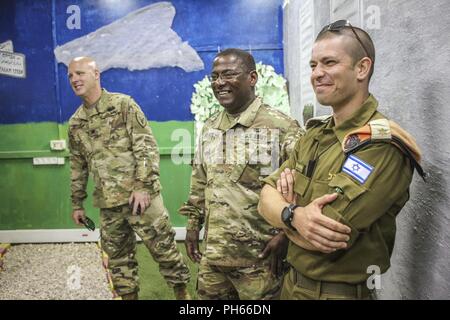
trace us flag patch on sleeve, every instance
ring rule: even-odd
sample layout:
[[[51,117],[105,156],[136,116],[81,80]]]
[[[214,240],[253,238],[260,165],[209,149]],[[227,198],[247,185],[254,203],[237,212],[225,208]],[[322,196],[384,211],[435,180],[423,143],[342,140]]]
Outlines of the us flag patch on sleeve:
[[[350,155],[347,159],[343,166],[342,171],[355,179],[362,184],[366,181],[372,172],[374,168],[357,157],[353,155]]]

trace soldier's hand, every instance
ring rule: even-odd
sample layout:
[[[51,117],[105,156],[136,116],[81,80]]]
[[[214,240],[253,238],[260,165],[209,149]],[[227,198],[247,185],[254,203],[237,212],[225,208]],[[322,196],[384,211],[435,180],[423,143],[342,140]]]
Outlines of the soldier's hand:
[[[313,251],[320,251],[308,241],[301,235],[297,232],[293,230],[289,229],[285,229],[283,230],[289,240],[298,246],[306,250]],[[323,253],[327,253],[329,252],[325,252]]]
[[[199,249],[199,231],[197,230],[187,230],[185,242],[185,245],[187,254],[192,261],[196,263],[199,263],[202,257],[202,254]]]
[[[73,210],[72,214],[72,218],[74,222],[78,225],[83,225],[83,221],[85,220],[85,213],[84,209],[76,209],[78,210]]]
[[[260,259],[264,259],[270,256],[270,270],[274,276],[282,276],[283,272],[283,263],[285,260],[287,254],[288,246],[289,241],[284,232],[280,232],[280,233],[274,236],[267,244],[265,248],[259,256]]]
[[[144,192],[134,191],[131,195],[129,199],[129,205],[132,206],[132,215],[136,215],[138,211],[138,206],[140,209],[140,213],[144,213],[145,210],[150,206],[151,200],[150,195],[146,192]]]
[[[305,207],[299,207],[295,209],[292,224],[299,233],[308,241],[321,252],[328,253],[333,252],[339,249],[345,249],[347,246],[347,242],[350,238],[348,234],[352,231],[349,227],[323,215],[322,212],[322,208],[327,204],[333,202],[337,197],[337,193],[325,195],[314,200],[311,203]]]
[[[280,174],[280,179],[277,180],[277,188],[278,192],[280,192],[283,197],[285,201],[291,204],[295,204],[295,199],[294,186],[295,180],[294,175],[295,169],[291,169],[287,168]]]

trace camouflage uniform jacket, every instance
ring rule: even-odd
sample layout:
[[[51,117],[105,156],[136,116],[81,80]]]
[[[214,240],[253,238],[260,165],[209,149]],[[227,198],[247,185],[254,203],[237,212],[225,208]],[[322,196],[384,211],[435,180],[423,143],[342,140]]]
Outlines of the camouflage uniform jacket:
[[[83,209],[83,200],[87,197],[86,188],[89,172],[93,177],[95,185],[94,196],[94,207],[109,208],[126,204],[132,191],[146,191],[151,194],[160,190],[159,173],[159,154],[157,145],[145,116],[135,101],[127,95],[116,93],[110,93],[103,89],[101,97],[98,103],[89,109],[82,104],[69,120],[69,143],[71,166],[71,185],[72,205],[73,209]]]
[[[206,220],[206,246],[204,254],[209,264],[242,267],[254,265],[258,262],[258,256],[277,230],[270,226],[256,211],[262,186],[261,180],[272,172],[286,159],[303,132],[297,121],[262,103],[257,97],[246,110],[230,123],[224,126],[221,121],[227,116],[224,110],[206,122],[201,133],[201,142],[197,144],[196,157],[193,167],[189,200],[179,210],[180,214],[188,216],[187,230],[199,230]],[[259,155],[261,161],[255,161],[254,154]],[[243,134],[244,139],[239,140],[238,133]],[[235,133],[234,137],[229,133]]]

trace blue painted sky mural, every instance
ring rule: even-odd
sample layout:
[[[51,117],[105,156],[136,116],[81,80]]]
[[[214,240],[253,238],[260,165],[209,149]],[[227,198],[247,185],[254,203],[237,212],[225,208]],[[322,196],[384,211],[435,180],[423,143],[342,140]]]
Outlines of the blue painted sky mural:
[[[172,59],[158,67],[138,68],[132,70],[136,60],[121,67],[111,67],[102,72],[102,84],[109,91],[126,93],[134,97],[151,121],[193,121],[189,107],[194,84],[210,72],[212,60],[218,51],[228,47],[238,47],[251,51],[257,61],[273,65],[278,74],[283,72],[282,28],[281,11],[282,0],[232,0],[228,1],[210,0],[175,0],[162,4],[175,9],[175,16],[164,32],[173,32],[167,39],[196,53],[204,68],[186,69],[186,61],[181,61],[178,66],[171,66]],[[3,0],[0,15],[0,44],[10,40],[14,47],[14,53],[25,55],[27,75],[25,79],[0,75],[0,124],[53,121],[61,123],[66,122],[79,105],[79,100],[73,93],[67,80],[67,66],[57,62],[54,51],[58,47],[67,49],[67,43],[97,35],[100,28],[109,28],[125,17],[151,5],[161,4],[161,1],[130,1],[100,0],[70,1],[66,0],[26,1]],[[120,27],[113,32],[106,31],[114,36],[120,34],[123,45],[117,41],[111,50],[123,52],[124,57],[131,59],[139,53],[140,59],[148,59],[159,51],[150,44],[163,33],[151,17],[146,28],[138,24],[127,28],[131,38],[126,40]],[[143,52],[138,51],[131,35],[149,40],[143,42]],[[88,53],[94,43],[106,46],[104,41],[92,42],[78,42]],[[120,65],[120,59],[111,64]],[[165,43],[159,39],[159,45]]]

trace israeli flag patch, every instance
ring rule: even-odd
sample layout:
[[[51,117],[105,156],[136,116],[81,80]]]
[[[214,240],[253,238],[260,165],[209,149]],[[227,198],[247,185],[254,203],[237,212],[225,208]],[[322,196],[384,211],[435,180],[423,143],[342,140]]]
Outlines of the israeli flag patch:
[[[372,172],[374,168],[357,157],[353,155],[350,155],[347,159],[343,166],[342,171],[354,178],[362,184],[366,181]]]

